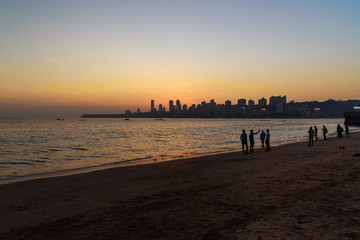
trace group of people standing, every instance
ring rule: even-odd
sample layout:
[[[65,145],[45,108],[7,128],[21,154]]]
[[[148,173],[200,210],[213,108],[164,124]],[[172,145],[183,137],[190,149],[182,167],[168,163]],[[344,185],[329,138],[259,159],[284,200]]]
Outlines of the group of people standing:
[[[313,146],[314,144],[314,137],[316,141],[317,139],[318,141],[318,135],[317,137],[318,131],[318,130],[316,126],[314,126],[314,130],[311,126],[308,132],[309,134],[309,146]],[[344,130],[343,129],[340,125],[339,123],[337,126],[337,134],[338,138],[342,138],[343,136],[343,134],[342,134]],[[328,131],[324,124],[322,129],[323,135],[323,139],[326,140],[327,140],[326,135],[328,132]],[[346,137],[350,137],[349,130],[349,128],[347,124],[345,124]]]
[[[264,130],[255,132],[251,129],[249,135],[250,148],[250,152],[254,152],[254,135],[256,135],[260,133],[260,139],[262,144],[262,148],[264,148],[265,147],[264,142],[266,145],[266,151],[270,151],[270,134],[269,129],[267,129],[265,134]],[[317,126],[314,126],[314,128],[312,127],[308,130],[309,138],[309,146],[313,146],[314,144],[314,137],[316,141],[317,139],[318,141],[318,130]],[[242,144],[242,148],[243,154],[248,154],[248,138],[246,133],[244,129],[243,128],[240,138]],[[337,128],[337,133],[338,138],[342,138],[344,129],[338,123]],[[327,129],[324,124],[322,128],[323,138],[325,140],[327,140],[326,134],[328,133],[328,129]],[[346,137],[350,137],[349,130],[349,128],[347,124],[345,124]]]
[[[344,130],[340,125],[339,123],[337,126],[337,136],[338,138],[342,138],[343,136],[343,132]],[[349,127],[346,123],[345,126],[346,137],[350,137],[349,131]]]
[[[264,142],[266,145],[266,151],[270,151],[270,133],[268,128],[265,133],[263,129],[260,135],[260,139],[262,143],[262,147],[264,148]],[[247,135],[244,129],[243,128],[240,138],[242,144],[242,148],[243,154],[248,154],[248,148]],[[255,134],[251,128],[249,135],[250,148],[250,152],[254,152],[254,135],[256,135],[261,132],[260,131],[259,129]]]

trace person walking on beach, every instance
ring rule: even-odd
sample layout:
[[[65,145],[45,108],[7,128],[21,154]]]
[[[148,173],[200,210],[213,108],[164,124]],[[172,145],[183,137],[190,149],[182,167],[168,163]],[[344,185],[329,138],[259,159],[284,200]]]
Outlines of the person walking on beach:
[[[318,131],[318,130],[316,126],[314,126],[314,132],[315,140],[318,140],[318,135],[317,137]]]
[[[266,132],[266,141],[265,139],[266,147],[266,151],[270,151],[270,136],[269,129],[267,129]]]
[[[262,148],[264,148],[265,138],[265,133],[263,129],[260,135],[260,139],[262,144]]]
[[[340,125],[339,123],[337,126],[337,130],[338,138],[342,138],[344,136],[342,135],[343,129]]]
[[[346,137],[350,137],[349,131],[349,127],[346,123],[345,125]]]
[[[245,153],[245,146],[246,148],[246,154],[248,154],[248,149],[247,138],[247,134],[246,134],[244,129],[243,128],[242,133],[240,137],[240,139],[242,143],[242,150],[244,155]]]
[[[311,126],[308,132],[309,134],[309,146],[313,146],[314,144],[314,139],[313,141],[314,136],[314,132],[315,133],[313,129],[312,128]]]
[[[328,131],[326,127],[325,126],[324,124],[323,127],[324,128],[322,128],[324,140],[327,140],[326,135]]]
[[[258,134],[260,131],[259,129],[258,132],[254,133],[253,130],[250,130],[249,138],[250,146],[250,152],[254,152],[254,135]]]

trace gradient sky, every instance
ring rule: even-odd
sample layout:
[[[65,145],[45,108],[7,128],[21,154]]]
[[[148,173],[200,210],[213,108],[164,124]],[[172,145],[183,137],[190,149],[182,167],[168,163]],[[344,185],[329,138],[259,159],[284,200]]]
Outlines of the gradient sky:
[[[360,0],[330,0],[262,0],[195,1],[180,0],[107,1],[1,0],[0,5],[0,117],[43,116],[79,116],[83,113],[118,113],[127,109],[149,111],[150,100],[154,98],[156,106],[161,103],[168,108],[168,99],[180,99],[183,104],[199,103],[204,100],[208,101],[213,98],[219,104],[229,99],[235,103],[240,98],[252,99],[256,101],[262,97],[268,98],[274,95],[287,95],[288,100],[299,101],[337,99],[360,99]]]

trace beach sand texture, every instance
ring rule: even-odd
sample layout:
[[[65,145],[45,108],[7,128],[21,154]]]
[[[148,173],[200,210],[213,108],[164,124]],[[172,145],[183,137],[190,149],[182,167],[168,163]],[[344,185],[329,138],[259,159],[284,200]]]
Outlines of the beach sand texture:
[[[8,184],[0,185],[0,239],[172,239],[339,239],[360,239],[360,134],[353,134],[350,139],[339,139],[331,138],[327,141],[319,140],[311,148],[304,142],[275,147],[269,152],[257,148],[254,154],[245,155],[237,152],[137,166],[121,167],[74,175],[33,180]]]

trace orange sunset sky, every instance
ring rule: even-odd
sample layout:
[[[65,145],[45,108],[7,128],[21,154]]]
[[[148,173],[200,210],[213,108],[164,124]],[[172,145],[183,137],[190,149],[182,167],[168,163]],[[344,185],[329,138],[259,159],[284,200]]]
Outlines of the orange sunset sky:
[[[79,116],[84,113],[120,113],[127,109],[134,111],[139,107],[144,111],[149,111],[151,99],[167,108],[169,99],[180,99],[182,104],[195,104],[213,99],[218,103],[224,103],[226,99],[235,102],[240,98],[257,100],[263,97],[286,95],[288,100],[303,101],[335,99],[360,99],[360,1],[300,1],[143,1],[11,1],[5,0],[0,2],[0,117],[38,117]]]

